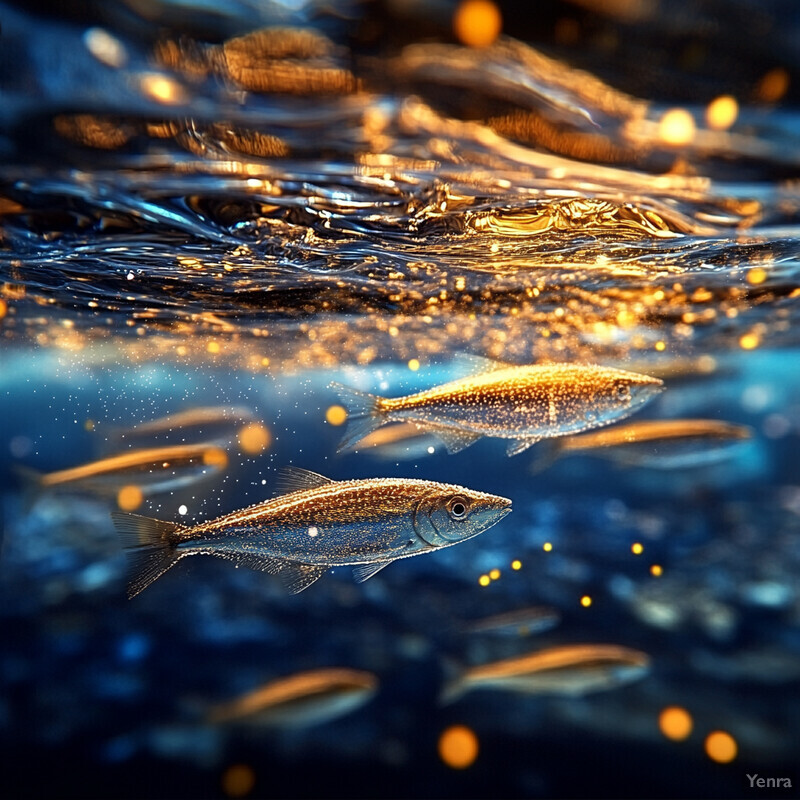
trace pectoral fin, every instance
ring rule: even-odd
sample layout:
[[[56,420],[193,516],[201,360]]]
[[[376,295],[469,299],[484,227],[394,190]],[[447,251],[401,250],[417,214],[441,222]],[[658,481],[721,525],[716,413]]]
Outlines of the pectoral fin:
[[[542,437],[532,436],[534,437],[528,437],[511,440],[507,447],[507,456],[513,456],[519,454],[534,444],[541,440]]]
[[[379,562],[359,565],[353,568],[353,572],[354,578],[357,583],[361,583],[367,580],[373,576],[388,565],[392,561],[387,561],[383,562]]]
[[[285,562],[286,566],[281,571],[279,575],[288,591],[292,594],[296,594],[307,588],[321,577],[328,570],[328,565],[309,565],[292,562]]]
[[[443,443],[450,454],[457,453],[469,446],[473,444],[482,437],[482,434],[450,427],[430,425],[419,425],[424,431],[429,432],[437,436]]]

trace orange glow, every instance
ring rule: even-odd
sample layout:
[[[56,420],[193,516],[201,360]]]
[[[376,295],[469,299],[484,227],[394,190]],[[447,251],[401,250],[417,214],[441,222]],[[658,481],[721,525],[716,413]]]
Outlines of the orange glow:
[[[666,144],[678,146],[689,144],[693,140],[695,133],[695,123],[691,114],[686,109],[676,108],[668,111],[663,115],[659,124],[659,137]]]
[[[251,423],[241,429],[238,436],[240,447],[243,452],[250,455],[257,455],[269,447],[272,439],[270,432],[264,425],[257,423]]]
[[[341,426],[347,419],[347,412],[345,408],[339,405],[333,405],[327,409],[325,417],[328,423],[334,426]]]
[[[734,97],[727,95],[723,95],[713,100],[706,109],[706,120],[709,127],[716,130],[726,130],[733,125],[738,115],[738,103]]]
[[[203,454],[203,463],[208,466],[218,467],[218,468],[223,469],[228,465],[228,457],[224,450],[217,448],[211,448]]]
[[[1,299],[0,300],[0,319],[4,318],[6,316],[8,307],[6,301]]]
[[[157,102],[165,104],[179,104],[186,101],[185,93],[179,84],[166,76],[154,73],[150,73],[141,76],[140,81],[140,85],[141,91],[151,99]]]
[[[658,723],[661,731],[664,736],[674,741],[682,741],[690,736],[693,726],[693,719],[687,710],[681,707],[674,706],[664,708],[660,714]]]
[[[255,784],[255,774],[251,767],[241,764],[230,766],[224,773],[221,782],[224,793],[229,797],[243,797],[250,794]]]
[[[501,574],[500,570],[496,568],[492,569],[489,573],[489,577],[493,580],[498,580]]]
[[[134,511],[140,507],[144,499],[143,493],[140,488],[134,485],[126,485],[120,489],[117,495],[117,503],[119,508],[124,511]]]
[[[778,67],[765,74],[759,83],[756,91],[759,99],[765,102],[772,103],[779,101],[786,93],[788,89],[790,80],[788,72],[783,68]]]
[[[479,749],[478,739],[471,729],[462,725],[454,725],[443,732],[439,738],[438,751],[441,759],[448,766],[454,769],[464,769],[473,764],[477,757]]]
[[[751,350],[755,349],[759,346],[760,342],[759,336],[753,332],[744,334],[740,337],[739,342],[740,347],[745,350]]]
[[[657,564],[653,564],[650,568],[650,573],[655,577],[660,577],[663,573],[663,567]]]
[[[705,750],[710,759],[719,763],[729,763],[736,758],[738,751],[738,747],[734,738],[726,732],[722,731],[714,731],[708,735],[705,741]]]
[[[767,277],[767,272],[762,268],[756,267],[749,270],[746,275],[747,282],[752,285],[757,285],[763,283]]]
[[[212,340],[208,342],[206,348],[208,352],[212,354],[216,354],[220,352],[220,346],[218,342]]]
[[[488,47],[496,40],[502,30],[502,18],[498,7],[490,0],[463,0],[456,10],[453,20],[453,26],[456,37],[464,44],[471,47]]]

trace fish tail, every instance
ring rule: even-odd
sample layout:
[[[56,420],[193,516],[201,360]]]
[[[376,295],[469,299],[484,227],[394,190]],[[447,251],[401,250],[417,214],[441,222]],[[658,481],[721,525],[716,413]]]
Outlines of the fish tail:
[[[128,598],[132,599],[174,565],[180,557],[177,548],[178,540],[173,534],[180,526],[174,523],[129,513],[112,512],[111,517],[120,536],[129,559],[129,571]]]
[[[384,413],[381,405],[384,398],[333,382],[330,387],[337,391],[348,412],[348,427],[346,433],[339,446],[338,452],[350,450],[362,439],[384,423]]]

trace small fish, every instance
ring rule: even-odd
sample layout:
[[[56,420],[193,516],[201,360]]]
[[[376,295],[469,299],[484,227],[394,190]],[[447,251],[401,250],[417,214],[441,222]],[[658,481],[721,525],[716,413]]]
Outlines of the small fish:
[[[582,644],[559,646],[513,658],[467,668],[446,684],[442,694],[442,703],[451,702],[473,689],[491,689],[542,695],[580,696],[596,691],[613,688],[639,679],[648,673],[650,658],[644,653],[620,646],[601,644]]]
[[[191,408],[155,419],[139,423],[126,428],[113,428],[109,433],[109,440],[114,441],[121,439],[128,441],[136,439],[180,436],[182,440],[195,439],[200,436],[207,442],[216,442],[230,439],[239,427],[255,421],[256,417],[251,409],[241,406],[213,406]]]
[[[340,446],[340,451],[349,449],[371,431],[388,422],[412,422],[419,428],[440,438],[450,453],[458,452],[484,436],[512,439],[507,448],[508,456],[518,454],[545,437],[561,436],[605,425],[626,417],[661,391],[664,387],[661,380],[644,375],[596,365],[557,364],[514,366],[494,363],[488,371],[456,380],[413,395],[396,398],[383,398],[334,383],[349,413],[351,425]]]
[[[64,489],[72,491],[85,491],[100,494],[115,494],[123,485],[136,485],[146,496],[187,486],[218,473],[228,465],[227,453],[218,447],[207,444],[196,444],[131,450],[68,469],[42,474],[25,467],[17,468],[21,475],[39,489]]]
[[[214,555],[280,576],[291,593],[300,592],[321,577],[330,566],[353,565],[357,582],[365,581],[396,559],[417,555],[459,543],[486,530],[511,511],[511,500],[457,486],[416,479],[384,478],[338,481],[304,470],[290,467],[283,472],[282,487],[289,493],[193,527],[130,514],[112,512],[112,518],[132,557],[134,574],[129,587],[129,597],[135,596],[185,556],[200,554]]]
[[[354,445],[353,450],[387,459],[398,460],[416,459],[434,453],[441,445],[440,440],[432,434],[425,433],[413,423],[393,423],[373,431]]]
[[[549,630],[558,625],[561,619],[561,615],[556,609],[548,607],[529,607],[495,615],[472,621],[465,625],[465,629],[468,633],[498,636],[508,636],[521,637],[543,632]]]
[[[272,681],[231,701],[213,707],[208,714],[207,721],[213,724],[233,724],[237,725],[297,728],[318,725],[352,712],[364,705],[375,695],[379,685],[377,677],[369,672],[343,668],[327,668],[298,673]]]
[[[533,466],[536,472],[559,457],[571,453],[585,453],[611,459],[621,464],[667,470],[707,466],[722,462],[734,454],[736,445],[752,436],[752,428],[716,420],[694,419],[677,419],[634,422],[600,431],[593,431],[550,441]]]

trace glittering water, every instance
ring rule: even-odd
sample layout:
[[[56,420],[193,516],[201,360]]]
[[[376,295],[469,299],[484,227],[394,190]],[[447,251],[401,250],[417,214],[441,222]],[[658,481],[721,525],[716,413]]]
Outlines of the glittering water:
[[[453,42],[442,8],[419,13],[420,34],[396,8],[241,3],[221,11],[201,4],[187,17],[176,4],[109,4],[98,18],[35,16],[14,5],[2,8],[0,141],[0,331],[2,335],[3,583],[0,732],[16,762],[13,781],[44,789],[47,778],[24,773],[40,749],[72,763],[66,783],[97,793],[214,794],[231,764],[252,764],[258,792],[303,796],[332,793],[307,775],[310,763],[341,777],[341,792],[377,796],[410,795],[732,794],[748,790],[745,772],[789,776],[798,746],[794,686],[800,671],[800,475],[793,452],[800,432],[799,346],[800,141],[792,49],[780,45],[799,26],[791,8],[749,9],[773,42],[727,79],[697,66],[698,89],[685,88],[663,64],[664,85],[569,46],[569,25],[560,27],[562,61],[509,36],[476,50]],[[168,519],[204,520],[264,499],[287,462],[342,478],[404,475],[453,482],[514,498],[514,515],[468,544],[391,566],[361,586],[342,571],[293,598],[270,576],[206,559],[182,564],[129,604],[124,598],[125,563],[107,512],[118,507]],[[393,397],[463,375],[464,352],[521,365],[541,361],[600,363],[663,377],[668,389],[639,415],[653,419],[707,418],[749,426],[753,436],[712,463],[683,450],[679,469],[626,468],[585,452],[544,465],[535,450],[508,461],[499,442],[486,441],[448,457],[435,439],[336,457],[342,414],[331,379]],[[652,656],[652,672],[637,684],[578,699],[476,693],[452,706],[436,706],[448,657],[473,664],[573,641],[636,647]],[[376,700],[349,716],[296,735],[241,733],[203,724],[197,710],[294,671],[331,666],[369,670],[382,680]],[[109,493],[33,491],[17,473],[21,466],[51,472],[133,449],[213,440],[227,450],[221,475],[143,497],[135,479],[122,476]],[[537,638],[498,641],[465,632],[469,620],[537,604],[559,610],[562,624]],[[444,767],[435,747],[441,732],[456,722],[472,728],[482,745],[476,763],[464,774]],[[233,422],[163,429],[138,438],[131,426],[196,407],[245,408]],[[668,40],[681,13],[607,20],[625,53],[627,27]],[[694,730],[680,746],[659,731],[659,713],[669,705],[688,709]],[[711,763],[703,744],[714,729],[734,737],[739,756],[723,768]],[[141,765],[163,777],[161,787],[143,788],[133,777]],[[616,771],[602,765],[622,749],[637,761]]]

